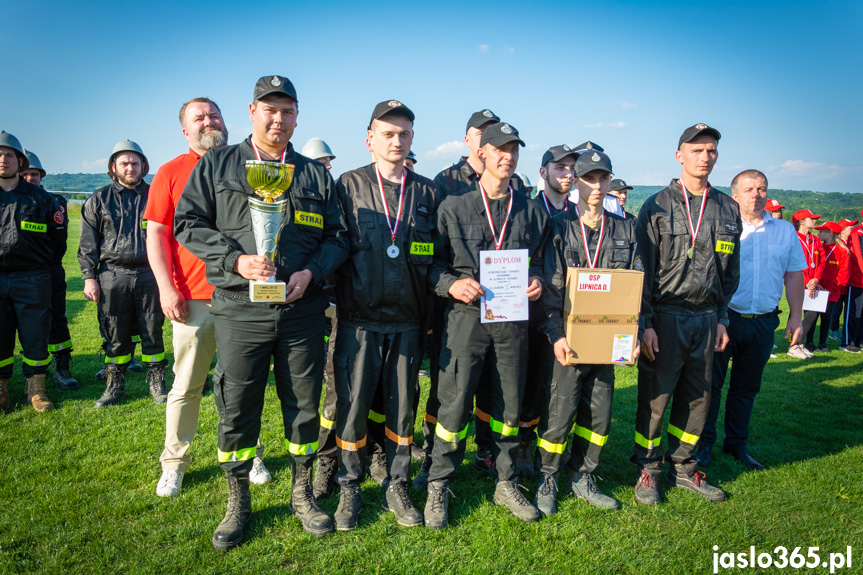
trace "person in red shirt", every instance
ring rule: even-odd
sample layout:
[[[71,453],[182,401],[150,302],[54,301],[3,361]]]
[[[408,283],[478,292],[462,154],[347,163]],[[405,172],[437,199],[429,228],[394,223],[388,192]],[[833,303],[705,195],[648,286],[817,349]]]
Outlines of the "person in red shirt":
[[[765,205],[765,210],[769,212],[771,216],[775,219],[783,219],[783,215],[782,210],[786,208],[780,204],[778,200],[774,199],[768,199]]]
[[[849,250],[845,245],[838,242],[838,235],[843,230],[839,223],[829,222],[815,228],[824,246],[825,260],[824,270],[820,282],[821,289],[829,291],[828,305],[824,313],[819,313],[820,325],[818,344],[814,349],[815,352],[828,352],[829,349],[826,342],[834,307],[841,296],[842,287],[846,285],[849,277]],[[814,346],[815,323],[806,335],[806,346]]]
[[[149,262],[158,282],[162,311],[173,323],[174,371],[175,379],[167,400],[165,447],[160,459],[163,471],[155,493],[161,497],[177,496],[181,490],[184,473],[191,461],[188,450],[197,428],[203,389],[216,350],[214,321],[209,312],[213,288],[207,281],[205,264],[176,241],[173,232],[174,211],[193,168],[207,151],[227,145],[228,135],[219,107],[209,98],[194,98],[181,107],[179,115],[183,133],[189,143],[189,151],[169,161],[158,170],[151,184],[149,199],[144,216],[148,223],[147,249]],[[263,449],[259,441],[251,478],[256,478],[255,483],[265,483],[272,478],[261,460]]]
[[[848,291],[848,281],[841,286],[840,297],[833,309],[831,320],[829,338],[839,341],[842,341],[842,333],[840,329],[840,324],[844,309]],[[836,242],[848,248],[848,238],[852,230],[860,221],[854,220],[842,219],[837,224],[842,228]],[[849,276],[853,262],[849,259]]]
[[[804,287],[814,298],[814,293],[819,287],[819,283],[824,271],[825,261],[823,244],[811,231],[815,226],[815,221],[821,217],[807,209],[796,211],[791,219],[797,230],[798,236],[806,259],[807,267],[804,271]],[[801,344],[789,348],[788,355],[800,359],[806,359],[814,356],[812,350]],[[818,312],[812,311],[805,311],[803,316],[802,333],[808,333],[812,329],[818,317]]]
[[[858,225],[851,230],[847,237],[847,245],[849,249],[850,261],[850,273],[848,283],[848,291],[845,301],[845,323],[841,343],[844,350],[851,353],[860,353],[861,337],[863,333],[861,318],[863,314],[863,225]]]

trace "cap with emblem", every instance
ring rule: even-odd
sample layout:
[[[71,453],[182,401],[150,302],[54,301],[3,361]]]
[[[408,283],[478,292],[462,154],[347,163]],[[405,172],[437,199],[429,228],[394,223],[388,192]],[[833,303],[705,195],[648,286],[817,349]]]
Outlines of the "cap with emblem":
[[[572,149],[568,145],[564,144],[564,145],[553,146],[546,151],[542,156],[541,167],[544,167],[547,163],[552,161],[557,162],[568,156],[578,157],[579,153]]]
[[[611,160],[605,153],[597,151],[588,151],[579,155],[575,165],[575,176],[580,177],[595,170],[601,170],[611,173],[613,172]]]
[[[828,230],[836,234],[840,234],[843,228],[839,223],[827,221],[820,226],[816,226],[815,229],[820,230]]]
[[[490,123],[495,123],[500,122],[500,118],[487,108],[473,113],[467,123],[466,132],[472,127],[478,129]]]
[[[690,142],[698,136],[703,135],[707,135],[713,137],[718,141],[722,137],[719,131],[703,123],[699,123],[686,129],[680,137],[678,146],[678,150],[682,144]]]
[[[376,105],[372,113],[369,124],[369,129],[374,120],[380,119],[388,114],[399,115],[406,117],[412,122],[415,120],[415,115],[410,109],[398,100],[387,100],[381,102]]]
[[[597,144],[591,141],[586,141],[579,145],[574,148],[574,151],[578,152],[582,152],[586,150],[598,151],[599,152],[604,152],[604,148]]]
[[[409,152],[406,158],[411,160],[415,163],[414,164],[418,163],[417,157],[413,151],[409,151]]]
[[[853,220],[843,219],[838,222],[838,224],[843,228],[850,226],[854,226],[858,224],[860,220]]]
[[[624,180],[620,179],[612,179],[609,190],[612,191],[628,190],[632,190],[634,188],[628,185]]]
[[[786,208],[780,204],[778,200],[774,199],[768,199],[765,205],[765,210],[772,212],[784,209]]]
[[[287,77],[274,75],[272,76],[266,76],[259,78],[254,88],[253,96],[253,100],[260,100],[269,95],[274,95],[287,96],[298,102],[296,91],[293,85]]]
[[[520,138],[518,130],[509,124],[504,122],[499,122],[489,125],[484,131],[480,143],[480,147],[490,144],[498,148],[508,143],[516,141],[524,148],[525,144]]]
[[[812,213],[809,209],[805,209],[797,211],[793,214],[792,219],[792,223],[808,218],[815,220],[819,219],[822,216]]]

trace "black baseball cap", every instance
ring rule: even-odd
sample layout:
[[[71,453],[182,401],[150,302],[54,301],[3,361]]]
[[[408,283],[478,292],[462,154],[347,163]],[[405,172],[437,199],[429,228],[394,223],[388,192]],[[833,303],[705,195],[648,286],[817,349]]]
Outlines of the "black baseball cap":
[[[680,137],[678,145],[678,150],[683,143],[688,143],[700,135],[707,135],[713,137],[718,141],[722,137],[719,131],[703,123],[699,123],[686,129]]]
[[[253,100],[260,100],[268,95],[275,94],[283,96],[287,96],[298,102],[296,91],[289,79],[283,76],[274,75],[272,76],[266,76],[259,78],[254,88],[253,96]]]
[[[575,176],[580,177],[594,170],[602,170],[613,174],[611,159],[603,152],[594,150],[581,153],[576,161],[575,168]]]
[[[564,145],[553,146],[546,151],[542,156],[541,167],[544,167],[548,162],[552,161],[556,162],[568,156],[572,156],[577,159],[579,153],[572,149],[568,145],[564,144]]]
[[[624,180],[620,179],[613,179],[610,184],[609,191],[629,190],[633,190],[633,187],[628,185]]]
[[[489,109],[484,109],[473,113],[467,123],[466,132],[472,127],[477,129],[487,124],[500,122],[500,118]]]
[[[490,144],[498,148],[510,142],[517,141],[523,148],[526,144],[520,139],[518,130],[514,127],[504,122],[498,122],[488,126],[484,131],[480,143],[480,147]]]
[[[595,143],[591,141],[587,141],[578,145],[573,149],[577,152],[582,152],[588,150],[593,150],[601,152],[604,152],[604,148]]]
[[[386,115],[390,114],[401,115],[408,118],[412,123],[415,119],[415,115],[410,109],[398,100],[386,100],[377,104],[373,110],[369,124],[369,129],[374,120],[379,119]]]

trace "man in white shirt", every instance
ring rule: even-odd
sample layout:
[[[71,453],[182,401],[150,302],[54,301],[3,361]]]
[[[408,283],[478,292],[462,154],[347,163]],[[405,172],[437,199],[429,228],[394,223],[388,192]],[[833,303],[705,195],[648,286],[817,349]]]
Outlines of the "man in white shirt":
[[[749,455],[746,444],[755,397],[760,389],[763,371],[772,351],[775,330],[779,324],[777,305],[781,298],[784,284],[790,309],[785,335],[794,347],[802,336],[801,313],[803,302],[803,271],[806,267],[805,258],[794,228],[788,221],[772,218],[765,208],[767,193],[767,177],[759,170],[746,170],[735,176],[731,184],[732,197],[739,205],[742,228],[740,243],[740,283],[729,304],[729,343],[724,352],[714,352],[711,403],[695,456],[699,465],[710,465],[712,444],[716,441],[716,424],[720,407],[722,389],[730,359],[733,363],[726,400],[724,451],[751,469],[760,470],[765,468]]]

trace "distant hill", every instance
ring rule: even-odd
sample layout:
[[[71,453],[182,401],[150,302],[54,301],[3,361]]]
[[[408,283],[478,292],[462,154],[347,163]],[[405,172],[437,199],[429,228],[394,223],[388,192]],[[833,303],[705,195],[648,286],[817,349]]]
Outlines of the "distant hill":
[[[784,219],[790,221],[794,212],[801,209],[809,209],[815,213],[821,215],[821,222],[826,220],[835,221],[843,219],[860,220],[863,207],[863,194],[831,192],[832,193],[776,189],[769,189],[767,197],[776,199],[786,208],[783,212]],[[628,196],[626,211],[637,215],[643,203],[651,196],[661,190],[665,186],[634,186]],[[731,194],[730,188],[722,187],[716,188],[727,194]]]
[[[90,192],[112,183],[107,173],[96,174],[88,173],[62,173],[60,174],[49,174],[45,176],[42,183],[45,188],[53,191],[76,192]],[[150,182],[152,179],[153,173],[145,177],[145,181]]]

